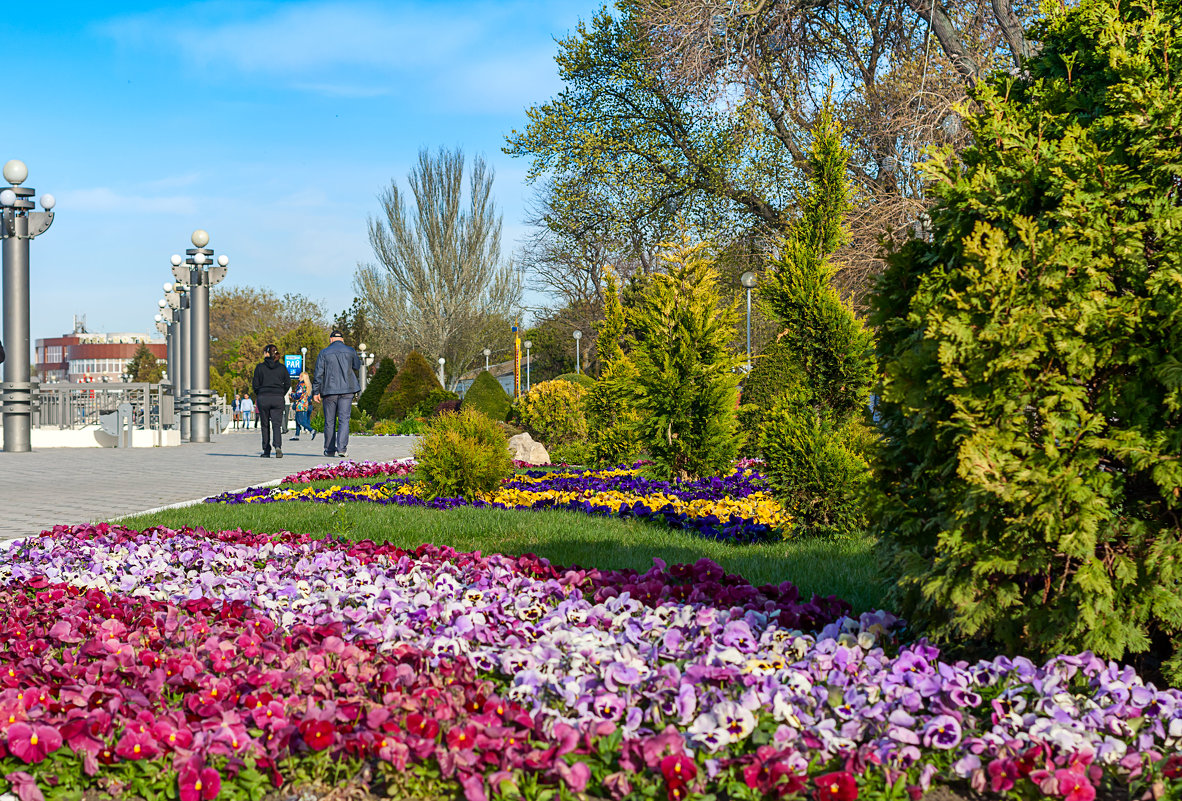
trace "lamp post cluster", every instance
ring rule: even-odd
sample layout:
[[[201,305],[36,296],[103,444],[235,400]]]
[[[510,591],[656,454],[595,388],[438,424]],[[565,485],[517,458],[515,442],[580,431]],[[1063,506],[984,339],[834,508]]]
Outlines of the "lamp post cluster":
[[[214,251],[208,247],[209,234],[199,228],[191,236],[192,248],[186,249],[185,256],[173,255],[170,260],[174,282],[164,283],[165,297],[157,303],[162,312],[157,315],[157,325],[165,331],[167,340],[168,382],[172,388],[182,441],[202,443],[210,441],[210,425],[213,394],[210,385],[209,289],[224,279],[228,268],[229,258],[223,254],[214,259]]]

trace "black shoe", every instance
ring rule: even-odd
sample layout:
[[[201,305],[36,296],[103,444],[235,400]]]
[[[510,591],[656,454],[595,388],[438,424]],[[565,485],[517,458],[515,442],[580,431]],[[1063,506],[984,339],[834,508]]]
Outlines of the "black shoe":
[[[275,458],[279,459],[283,458],[283,455],[282,450],[277,448],[275,451]]]
[[[260,458],[270,458],[271,456],[272,455],[268,452],[263,452],[265,453],[260,454]]]
[[[328,457],[333,457],[336,455],[325,450],[323,456]]]

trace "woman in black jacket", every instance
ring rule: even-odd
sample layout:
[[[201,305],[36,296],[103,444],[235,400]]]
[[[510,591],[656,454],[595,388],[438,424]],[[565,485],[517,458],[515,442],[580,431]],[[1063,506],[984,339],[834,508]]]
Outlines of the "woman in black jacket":
[[[262,435],[262,459],[271,457],[272,436],[274,440],[276,458],[282,458],[281,444],[282,440],[281,424],[285,405],[285,397],[290,387],[290,380],[286,368],[279,359],[279,351],[275,345],[269,343],[264,349],[265,359],[255,368],[252,380],[252,387]]]

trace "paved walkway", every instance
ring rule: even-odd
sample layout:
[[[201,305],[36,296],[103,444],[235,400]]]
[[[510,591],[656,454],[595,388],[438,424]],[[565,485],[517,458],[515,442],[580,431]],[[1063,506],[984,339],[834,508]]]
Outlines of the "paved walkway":
[[[215,493],[273,481],[300,470],[338,460],[324,457],[321,435],[309,442],[306,433],[299,442],[284,441],[284,459],[260,459],[261,439],[257,429],[230,432],[212,443],[163,448],[110,449],[46,449],[24,454],[0,453],[0,540],[37,533],[58,523],[96,522],[208,496]],[[351,437],[348,452],[352,460],[390,460],[410,457],[414,437]]]

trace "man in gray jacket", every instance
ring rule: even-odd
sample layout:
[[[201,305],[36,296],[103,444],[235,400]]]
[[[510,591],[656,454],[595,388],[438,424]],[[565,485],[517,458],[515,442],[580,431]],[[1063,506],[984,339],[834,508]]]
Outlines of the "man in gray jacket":
[[[330,344],[319,352],[312,383],[313,399],[322,404],[325,422],[324,455],[346,458],[349,435],[349,422],[354,395],[360,391],[358,371],[361,367],[360,359],[355,350],[344,343],[342,334],[338,329],[330,333]]]

